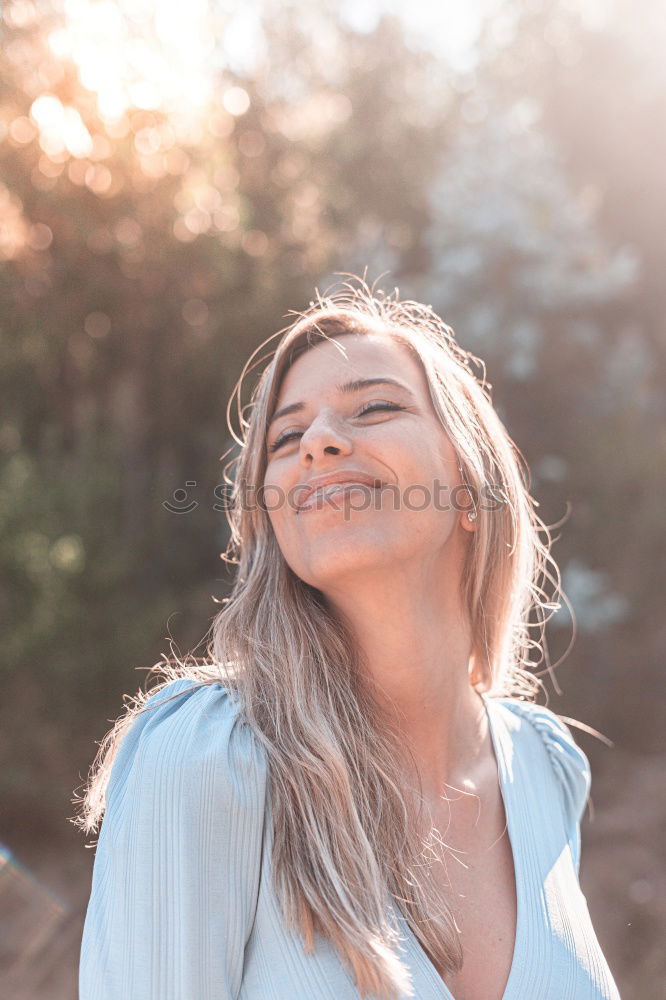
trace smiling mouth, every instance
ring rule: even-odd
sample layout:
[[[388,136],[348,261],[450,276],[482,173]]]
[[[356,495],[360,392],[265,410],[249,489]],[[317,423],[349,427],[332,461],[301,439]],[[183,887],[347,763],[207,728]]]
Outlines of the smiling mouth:
[[[315,490],[303,504],[299,506],[297,513],[299,514],[306,511],[316,509],[320,510],[325,506],[332,506],[338,509],[340,508],[331,501],[354,489],[359,489],[364,491],[368,496],[377,492],[379,487],[365,483],[351,481],[344,483],[334,483],[329,486]],[[363,508],[353,508],[356,509],[365,509]]]

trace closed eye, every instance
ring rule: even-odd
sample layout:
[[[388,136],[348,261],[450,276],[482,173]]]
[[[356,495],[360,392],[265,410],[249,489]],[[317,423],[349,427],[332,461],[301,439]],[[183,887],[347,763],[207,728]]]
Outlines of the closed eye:
[[[407,409],[403,406],[387,401],[377,401],[365,405],[357,414],[358,417],[375,411],[386,410],[400,411]],[[302,434],[300,431],[289,431],[279,435],[276,441],[268,448],[269,452],[273,453],[289,440]]]

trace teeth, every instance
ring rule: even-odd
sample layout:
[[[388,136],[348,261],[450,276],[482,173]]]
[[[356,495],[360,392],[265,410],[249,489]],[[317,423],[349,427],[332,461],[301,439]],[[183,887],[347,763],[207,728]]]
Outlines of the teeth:
[[[366,486],[366,484],[350,481],[351,482],[339,483],[330,485],[330,486],[319,488],[310,496],[306,502],[309,503],[314,501],[319,498],[327,498],[344,489],[351,486]]]
[[[348,483],[344,484],[335,484],[331,486],[316,491],[317,495],[328,497],[342,490],[351,484]]]

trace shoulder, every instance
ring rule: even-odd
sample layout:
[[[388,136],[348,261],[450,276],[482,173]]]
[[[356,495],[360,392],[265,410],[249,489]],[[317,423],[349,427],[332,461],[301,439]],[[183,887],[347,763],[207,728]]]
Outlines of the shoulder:
[[[519,701],[509,698],[500,698],[501,704],[507,708],[515,720],[529,726],[545,752],[548,761],[563,795],[565,807],[572,821],[580,820],[591,790],[591,771],[589,761],[584,751],[578,746],[570,729],[551,709],[533,702]]]
[[[265,768],[259,742],[241,714],[237,701],[220,682],[202,683],[179,677],[145,696],[130,712],[111,770],[105,811],[95,856],[91,892],[82,935],[79,980],[80,1000],[116,1000],[121,997],[162,998],[238,997],[242,982],[245,952],[258,905],[265,823]]]
[[[149,696],[125,733],[114,760],[107,791],[107,810],[127,794],[146,795],[151,799],[179,796],[184,805],[194,807],[207,796],[214,795],[218,806],[249,811],[263,809],[266,784],[266,761],[260,745],[249,725],[243,719],[237,699],[221,682],[205,683],[179,678],[168,683]]]

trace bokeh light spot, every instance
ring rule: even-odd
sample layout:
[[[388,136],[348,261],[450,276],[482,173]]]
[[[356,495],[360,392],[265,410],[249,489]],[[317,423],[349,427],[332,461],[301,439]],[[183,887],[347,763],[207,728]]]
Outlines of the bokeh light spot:
[[[84,324],[84,329],[89,336],[94,339],[102,339],[108,335],[111,329],[111,321],[108,315],[101,311],[95,311],[90,313],[85,317]]]
[[[24,116],[19,116],[10,123],[8,131],[10,140],[14,145],[22,145],[27,144],[33,140],[37,134],[37,129],[31,120]]]
[[[182,314],[185,321],[192,326],[200,326],[206,323],[209,316],[209,310],[207,304],[202,300],[197,298],[187,299],[182,308]]]
[[[77,535],[64,535],[52,544],[49,554],[50,562],[55,568],[69,573],[81,572],[85,564],[85,553],[82,539]]]
[[[249,255],[255,257],[259,257],[266,253],[268,246],[268,239],[265,233],[261,230],[251,229],[244,233],[241,242],[244,251]]]
[[[53,240],[53,233],[49,226],[42,223],[36,223],[30,229],[27,242],[30,247],[34,250],[43,251],[49,248]]]
[[[250,106],[250,99],[248,93],[241,87],[235,86],[228,89],[225,93],[223,99],[223,106],[230,114],[236,117],[240,116],[246,113]]]

